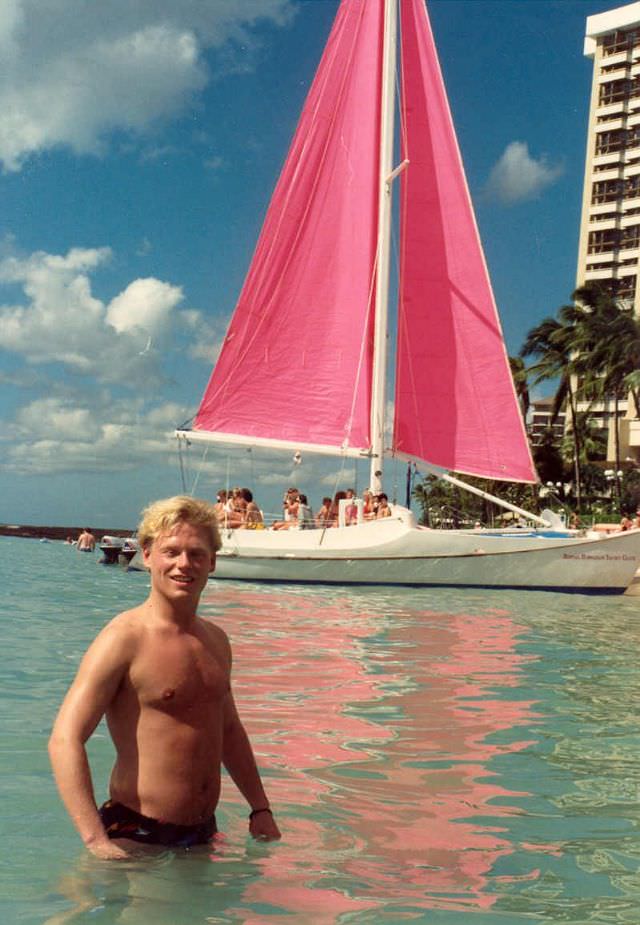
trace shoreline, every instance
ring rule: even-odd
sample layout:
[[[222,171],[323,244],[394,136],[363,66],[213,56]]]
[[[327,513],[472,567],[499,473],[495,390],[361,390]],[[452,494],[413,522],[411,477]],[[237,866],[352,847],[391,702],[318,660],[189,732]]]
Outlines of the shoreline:
[[[26,538],[57,540],[65,540],[70,536],[75,541],[84,528],[80,526],[48,526],[34,525],[0,524],[0,536],[6,536]],[[104,535],[123,537],[130,537],[135,531],[117,528],[89,528],[96,538],[98,544]]]

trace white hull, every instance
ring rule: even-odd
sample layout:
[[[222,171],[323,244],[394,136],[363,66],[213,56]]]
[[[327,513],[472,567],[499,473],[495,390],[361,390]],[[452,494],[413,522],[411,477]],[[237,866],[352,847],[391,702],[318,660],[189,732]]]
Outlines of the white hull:
[[[219,579],[316,583],[390,584],[559,590],[578,592],[622,593],[631,583],[640,564],[640,529],[603,537],[555,534],[550,530],[547,535],[534,531],[430,530],[418,526],[409,510],[395,507],[393,518],[346,527],[323,530],[223,530],[223,546],[218,555],[215,577]]]

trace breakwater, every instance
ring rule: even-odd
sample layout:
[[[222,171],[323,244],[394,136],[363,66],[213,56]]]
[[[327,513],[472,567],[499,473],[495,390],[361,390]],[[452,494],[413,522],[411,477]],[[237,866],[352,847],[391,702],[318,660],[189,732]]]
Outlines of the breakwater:
[[[0,524],[0,536],[7,536],[42,539],[59,540],[65,540],[70,536],[75,541],[83,530],[85,526],[54,526],[32,525]],[[133,531],[119,528],[95,528],[90,526],[89,528],[96,538],[97,543],[105,535],[124,537],[130,537]]]

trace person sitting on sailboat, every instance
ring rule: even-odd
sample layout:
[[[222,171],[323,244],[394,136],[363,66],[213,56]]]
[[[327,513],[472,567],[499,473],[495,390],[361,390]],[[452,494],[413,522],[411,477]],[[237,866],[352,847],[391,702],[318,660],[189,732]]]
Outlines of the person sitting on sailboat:
[[[239,495],[245,505],[244,510],[244,518],[243,527],[249,529],[261,529],[264,525],[263,514],[259,507],[254,501],[252,492],[247,488],[240,488]]]
[[[298,495],[298,501],[297,524],[300,529],[313,529],[315,525],[313,514],[306,495],[302,493]]]
[[[287,529],[291,526],[296,526],[298,514],[298,492],[297,488],[289,488],[283,500],[283,520],[272,523],[272,529],[278,530],[283,529]]]
[[[217,493],[217,502],[214,506],[215,512],[220,528],[234,529],[241,526],[244,522],[244,516],[242,512],[236,508],[234,493],[239,489],[234,489],[229,493],[225,490],[219,490]]]
[[[377,496],[377,502],[376,519],[378,519],[391,516],[391,510],[388,504],[388,496],[384,493],[379,493]]]
[[[353,502],[346,506],[345,515],[345,522],[347,526],[355,524],[358,522],[358,510],[357,506],[353,500],[355,497],[355,489],[349,488],[346,493],[346,499]]]
[[[315,517],[315,523],[317,527],[323,528],[330,525],[330,515],[332,500],[330,497],[323,497],[321,507]]]
[[[369,490],[365,490],[363,493],[363,515],[364,519],[372,519],[375,517],[374,502],[374,494]]]
[[[227,495],[227,490],[222,489],[217,492],[216,504],[214,505],[214,509],[218,522],[222,523],[224,519],[224,514],[226,509]]]
[[[335,493],[333,501],[330,508],[328,521],[329,520],[328,526],[333,527],[337,527],[339,524],[339,502],[347,498],[347,494],[346,491],[339,491]]]

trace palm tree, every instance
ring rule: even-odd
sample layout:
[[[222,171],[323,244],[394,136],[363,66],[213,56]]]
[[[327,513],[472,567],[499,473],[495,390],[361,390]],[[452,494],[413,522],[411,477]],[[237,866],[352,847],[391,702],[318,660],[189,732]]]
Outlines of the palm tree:
[[[575,425],[579,432],[579,443],[581,450],[581,467],[594,459],[606,459],[606,433],[589,411],[579,411],[576,416]],[[561,452],[565,459],[571,458],[574,445],[572,429],[574,425],[570,423],[567,428],[561,444]]]
[[[509,356],[509,361],[510,369],[523,420],[525,420],[530,406],[530,397],[528,385],[528,373],[525,362],[521,356]]]
[[[520,353],[521,357],[535,356],[539,359],[527,369],[533,385],[551,379],[558,379],[558,384],[554,397],[551,418],[552,423],[562,408],[567,405],[569,409],[574,448],[574,472],[577,506],[579,511],[581,504],[581,488],[580,465],[581,450],[579,429],[576,427],[577,403],[572,377],[576,371],[573,361],[575,332],[574,306],[564,306],[559,313],[559,319],[547,317],[529,332]]]
[[[623,391],[630,394],[634,403],[636,417],[640,417],[640,317],[636,315],[632,307],[617,299],[606,286],[593,282],[578,288],[573,295],[574,300],[584,307],[579,334],[580,339],[584,339],[589,350],[589,365],[598,367],[608,374],[612,382],[619,382]]]
[[[640,320],[631,308],[618,301],[608,288],[599,283],[591,283],[577,289],[574,294],[577,305],[575,311],[575,346],[580,352],[580,366],[584,374],[585,389],[590,391],[593,396],[606,400],[607,396],[614,400],[614,437],[615,471],[620,471],[621,464],[619,423],[620,419],[620,402],[630,395],[634,403],[636,417],[640,417]],[[616,486],[619,500],[621,491],[617,475]]]

